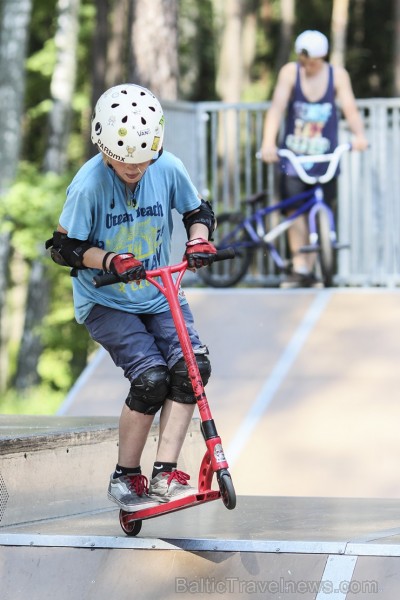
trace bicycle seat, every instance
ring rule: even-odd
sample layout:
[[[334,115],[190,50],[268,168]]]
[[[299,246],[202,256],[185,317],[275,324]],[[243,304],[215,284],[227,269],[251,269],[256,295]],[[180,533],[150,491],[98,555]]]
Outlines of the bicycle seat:
[[[246,198],[242,200],[242,204],[249,205],[254,205],[258,203],[267,204],[268,200],[267,193],[266,191],[261,191]]]

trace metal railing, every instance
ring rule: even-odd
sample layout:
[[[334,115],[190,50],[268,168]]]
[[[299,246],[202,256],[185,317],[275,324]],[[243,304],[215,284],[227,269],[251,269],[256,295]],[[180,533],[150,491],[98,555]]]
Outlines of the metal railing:
[[[361,100],[357,102],[364,121],[370,147],[365,153],[352,152],[343,157],[339,182],[338,205],[338,224],[339,240],[350,243],[350,249],[339,253],[336,281],[343,285],[376,285],[391,286],[400,285],[400,199],[400,98]],[[215,211],[238,210],[241,198],[266,188],[270,203],[277,201],[275,169],[255,159],[255,155],[261,144],[264,117],[270,103],[245,103],[229,104],[217,102],[178,103],[164,102],[167,123],[165,146],[182,159],[199,191],[212,200]],[[260,252],[253,265],[252,280],[264,284],[275,276],[271,261]],[[340,142],[349,141],[350,135],[345,122],[340,122]]]

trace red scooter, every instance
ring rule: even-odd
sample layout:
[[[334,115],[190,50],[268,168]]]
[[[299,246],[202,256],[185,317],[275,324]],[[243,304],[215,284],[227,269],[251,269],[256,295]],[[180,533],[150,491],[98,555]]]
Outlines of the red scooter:
[[[181,280],[187,268],[187,260],[172,266],[167,266],[146,272],[146,279],[158,288],[167,299],[171,311],[194,392],[201,419],[201,429],[207,449],[201,463],[198,480],[198,492],[183,498],[169,501],[152,508],[144,509],[134,512],[127,512],[121,509],[119,518],[122,529],[129,536],[135,536],[140,532],[143,520],[152,518],[215,500],[221,498],[227,509],[234,509],[236,505],[236,495],[222,446],[209,406],[199,370],[179,303],[178,296]],[[114,274],[107,274],[93,277],[93,284],[97,287],[108,285],[119,281]],[[234,251],[229,248],[218,252],[215,260],[224,260],[235,256]],[[216,474],[219,490],[212,490],[211,486],[214,473]],[[177,273],[178,275],[175,280],[172,275]]]

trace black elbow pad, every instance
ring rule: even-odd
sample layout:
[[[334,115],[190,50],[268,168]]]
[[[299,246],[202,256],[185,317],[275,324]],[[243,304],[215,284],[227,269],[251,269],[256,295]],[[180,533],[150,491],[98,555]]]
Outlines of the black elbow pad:
[[[212,235],[214,231],[216,222],[214,213],[211,206],[210,202],[205,200],[201,199],[201,203],[199,208],[195,212],[191,211],[183,215],[183,223],[185,227],[187,233],[188,239],[191,226],[196,223],[200,223],[204,225],[208,228],[209,234],[209,239],[212,239]]]
[[[88,268],[83,265],[83,259],[84,253],[90,248],[95,246],[91,243],[73,238],[69,238],[67,234],[55,231],[52,238],[46,241],[45,245],[46,249],[51,248],[50,254],[53,261],[62,266],[68,266],[74,269],[83,269]]]

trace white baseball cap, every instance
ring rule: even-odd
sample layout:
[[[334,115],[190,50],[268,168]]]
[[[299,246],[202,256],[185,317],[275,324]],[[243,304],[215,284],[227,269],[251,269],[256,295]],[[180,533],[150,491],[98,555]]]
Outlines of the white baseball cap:
[[[324,57],[328,54],[329,46],[328,40],[326,36],[317,30],[306,30],[298,36],[295,42],[295,50],[296,54],[301,54],[303,53],[307,55],[311,58],[320,58]]]

